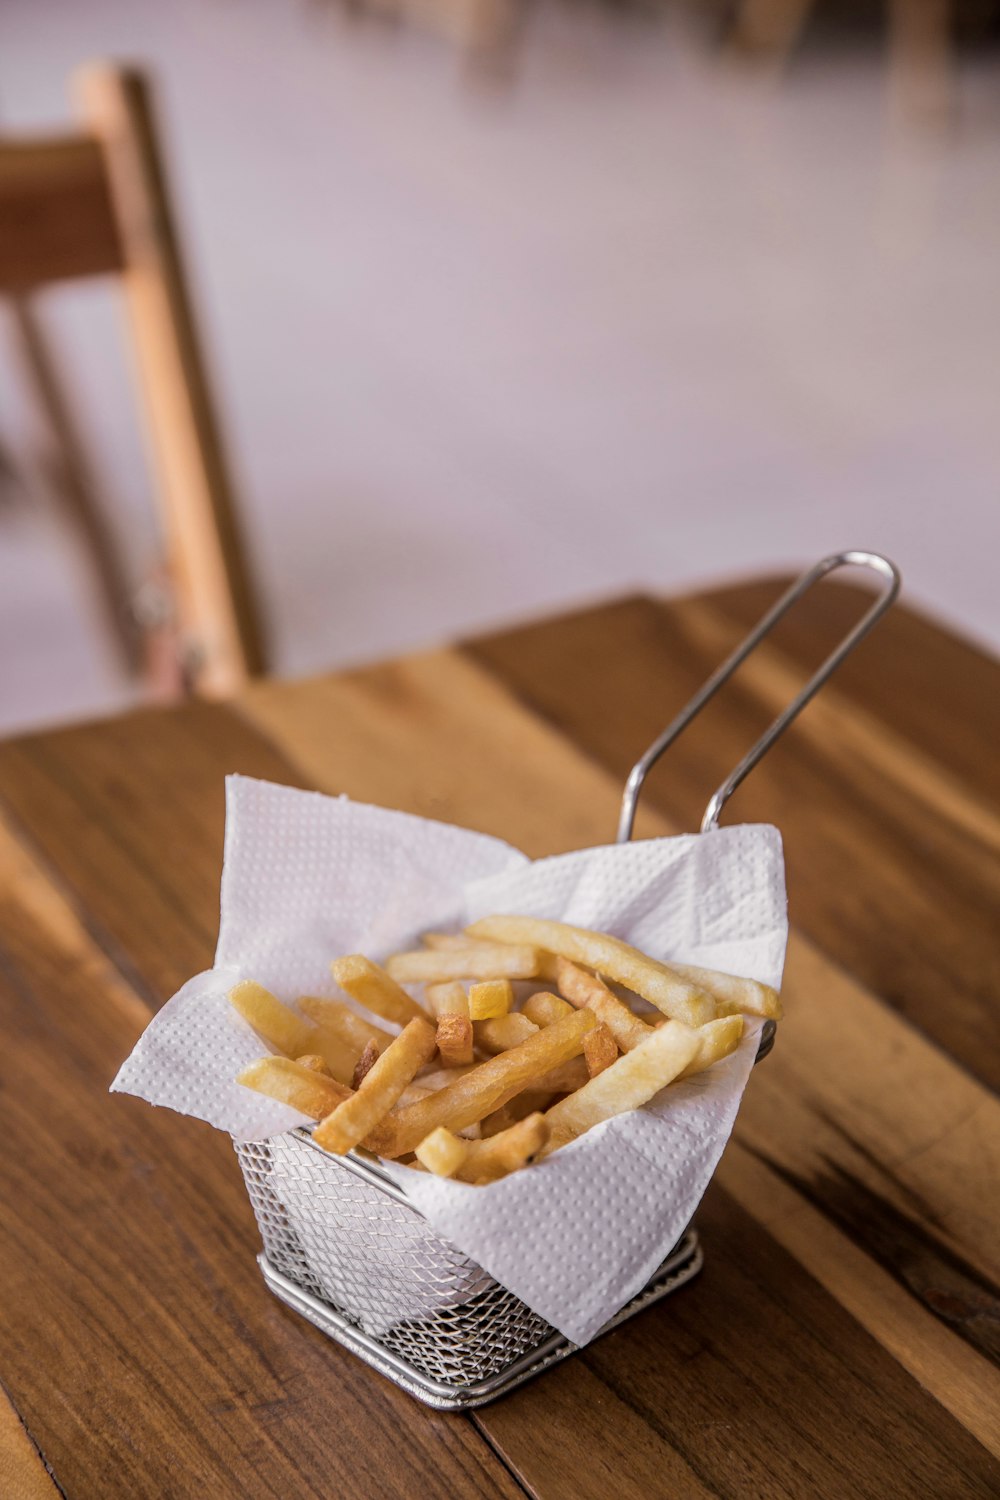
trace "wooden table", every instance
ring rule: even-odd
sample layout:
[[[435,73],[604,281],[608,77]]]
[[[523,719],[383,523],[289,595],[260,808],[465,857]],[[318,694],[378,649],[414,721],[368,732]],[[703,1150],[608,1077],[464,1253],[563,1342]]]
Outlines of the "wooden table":
[[[510,1396],[464,1417],[431,1413],[291,1314],[265,1291],[254,1263],[256,1232],[228,1140],[206,1126],[105,1091],[150,1014],[191,974],[210,965],[216,936],[225,772],[333,790],[486,830],[538,856],[611,838],[626,768],[777,592],[769,582],[671,603],[631,598],[443,651],[306,683],[261,683],[231,707],[196,705],[20,739],[0,746],[0,977],[3,1218],[0,1224],[0,1493],[17,1497],[519,1497],[969,1497],[1000,1493],[998,1165],[1000,825],[1000,665],[911,612],[898,607],[734,798],[727,817],[775,821],[785,833],[793,926],[778,1047],[752,1080],[734,1139],[698,1216],[707,1267],[692,1285]],[[639,834],[696,828],[706,797],[859,606],[855,591],[833,584],[815,593],[675,748],[651,780]]]

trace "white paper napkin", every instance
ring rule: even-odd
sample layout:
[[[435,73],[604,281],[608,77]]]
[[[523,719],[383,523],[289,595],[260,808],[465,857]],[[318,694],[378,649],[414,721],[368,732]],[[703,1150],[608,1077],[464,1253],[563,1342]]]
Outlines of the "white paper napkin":
[[[303,1123],[302,1115],[233,1083],[234,1075],[264,1049],[225,998],[238,978],[255,977],[288,1003],[303,993],[336,995],[328,964],[338,954],[361,951],[376,959],[414,943],[423,930],[457,927],[494,911],[543,916],[608,931],[663,959],[677,958],[779,985],[788,931],[780,834],[768,825],[741,825],[704,834],[590,849],[534,862],[499,840],[414,816],[238,777],[229,777],[220,936],[214,969],[190,981],[152,1020],[111,1087],[204,1119],[240,1140],[265,1139]],[[750,1027],[735,1055],[688,1082],[671,1086],[643,1109],[607,1122],[531,1169],[478,1189],[392,1164],[388,1168],[432,1226],[577,1345],[585,1342],[638,1292],[689,1223],[727,1140],[756,1051],[759,1027]]]

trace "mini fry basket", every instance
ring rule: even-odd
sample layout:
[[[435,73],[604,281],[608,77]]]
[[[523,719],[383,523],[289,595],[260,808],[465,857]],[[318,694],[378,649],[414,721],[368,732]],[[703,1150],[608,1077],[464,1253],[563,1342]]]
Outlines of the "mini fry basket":
[[[266,1284],[281,1300],[412,1395],[438,1410],[461,1410],[480,1406],[531,1378],[577,1348],[467,1256],[439,1235],[377,1161],[359,1152],[336,1157],[316,1145],[307,1126],[266,1141],[239,1143],[235,1147],[263,1243],[258,1259]],[[869,609],[713,795],[700,825],[703,833],[716,827],[724,803],[785,729],[894,601],[901,581],[893,563],[871,552],[849,551],[822,559],[788,590],[635,765],[625,786],[617,838],[622,843],[632,836],[636,808],[645,778],[659,757],[786,612],[823,577],[842,566],[861,566],[877,572],[885,582]],[[664,1259],[644,1289],[604,1326],[605,1333],[684,1285],[700,1271],[704,1259],[694,1227],[689,1227],[675,1246],[665,1247]],[[774,1045],[775,1022],[765,1022],[756,1061]]]

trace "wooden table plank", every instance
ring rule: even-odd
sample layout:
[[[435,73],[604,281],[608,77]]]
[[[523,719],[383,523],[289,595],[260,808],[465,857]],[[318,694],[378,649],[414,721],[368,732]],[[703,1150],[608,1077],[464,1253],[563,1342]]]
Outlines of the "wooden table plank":
[[[57,1500],[59,1492],[39,1453],[4,1391],[0,1387],[0,1494],[15,1497],[19,1500]]]
[[[0,1368],[12,1399],[69,1496],[309,1496],[350,1494],[516,1497],[521,1491],[469,1422],[431,1414],[286,1311],[265,1292],[252,1260],[257,1234],[235,1160],[226,1138],[208,1127],[106,1092],[112,1071],[148,1019],[148,1009],[122,980],[8,829],[0,825],[0,1016],[5,1037],[17,1037],[16,1069],[0,1092],[4,1138],[19,1148],[0,1157],[3,1202],[16,1206],[0,1228],[0,1266],[5,1308],[0,1334]]]
[[[909,1493],[990,1493],[999,1481],[985,1448],[1000,1449],[996,1420],[1000,1399],[990,1333],[996,1325],[995,1248],[988,1184],[995,1105],[969,1075],[879,1000],[853,964],[846,974],[821,947],[795,937],[789,963],[789,1015],[774,1055],[754,1078],[738,1133],[702,1216],[709,1272],[691,1288],[475,1419],[480,1430],[527,1487],[544,1498],[603,1493],[648,1494],[661,1473],[677,1494]],[[22,840],[37,840],[43,890],[57,877],[67,895],[62,921],[83,930],[96,971],[88,1004],[115,982],[136,1031],[147,1006],[203,962],[214,931],[222,824],[221,774],[232,768],[337,790],[488,829],[537,854],[607,839],[613,827],[619,772],[606,763],[636,727],[626,712],[596,750],[584,735],[585,752],[512,698],[509,683],[452,653],[439,653],[341,679],[257,687],[238,711],[196,709],[156,717],[156,750],[145,726],[117,724],[114,750],[105,747],[105,726],[0,748],[0,776]],[[233,1242],[231,1295],[272,1335],[245,1240],[253,1238],[237,1183],[218,1209]],[[206,1153],[203,1182],[222,1194],[215,1135],[135,1104],[139,1116],[158,1122],[142,1146],[153,1161],[170,1152]],[[292,1331],[277,1360],[319,1337],[275,1307],[270,1312]],[[594,632],[585,624],[568,659],[579,691]],[[165,847],[190,853],[191,874],[157,871]],[[776,1409],[757,1417],[759,1370],[777,1383]],[[632,691],[659,700],[659,653]],[[356,1378],[351,1390],[391,1389],[336,1350]],[[142,1236],[155,1235],[162,1207],[145,1203],[138,1218]],[[188,1360],[188,1321],[169,1332],[176,1362]],[[737,1311],[748,1274],[758,1282],[751,1312]],[[316,1367],[306,1359],[303,1402],[312,1403]],[[130,890],[154,908],[130,922]],[[893,1462],[905,1434],[916,1468]],[[774,662],[756,687],[762,699],[773,690]],[[98,1150],[120,1151],[121,1132],[110,1131]],[[190,1241],[200,1255],[202,1229],[187,1218]],[[611,717],[600,695],[590,701],[594,718]],[[650,811],[643,833],[670,827]],[[459,1457],[456,1493],[471,1493]],[[684,1361],[685,1338],[705,1345]],[[824,1029],[824,1001],[840,1026]],[[871,1413],[884,1425],[876,1452]],[[807,1419],[796,1408],[804,1401],[820,1408]],[[735,1424],[725,1402],[740,1392]],[[156,917],[175,923],[165,942]],[[31,1401],[42,1397],[22,1370]],[[538,635],[550,652],[551,624]],[[219,1314],[199,1304],[208,1325]],[[180,1172],[169,1191],[182,1197]]]
[[[775,822],[785,838],[792,919],[816,944],[993,1088],[1000,1084],[1000,1029],[996,1024],[996,997],[1000,990],[1000,951],[996,942],[996,913],[1000,906],[1000,807],[985,801],[985,787],[969,793],[965,818],[946,816],[936,783],[895,775],[886,757],[864,758],[852,714],[834,682],[806,712],[735,795],[728,818]],[[741,633],[701,600],[664,604],[638,599],[474,642],[469,652],[533,709],[619,778],[631,764],[704,680]],[[776,651],[764,647],[671,750],[649,780],[647,801],[679,828],[697,827],[709,796],[775,713],[772,677],[784,663]],[[971,735],[982,708],[978,694],[952,684],[948,699],[958,739]],[[937,683],[917,660],[902,663],[908,694],[932,705]],[[895,663],[881,656],[883,675],[891,681]],[[806,600],[799,613],[808,620],[813,601]],[[860,650],[876,652],[877,635]]]

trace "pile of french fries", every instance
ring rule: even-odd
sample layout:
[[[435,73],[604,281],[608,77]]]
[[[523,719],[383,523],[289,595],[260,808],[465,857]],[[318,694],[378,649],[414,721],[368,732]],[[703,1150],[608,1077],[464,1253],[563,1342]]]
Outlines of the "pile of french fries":
[[[774,989],[752,980],[678,963],[663,964],[612,936],[548,920],[501,914],[478,921],[459,934],[427,933],[421,950],[397,953],[382,966],[359,954],[336,959],[331,966],[335,982],[352,1002],[305,996],[292,1009],[254,981],[242,981],[230,993],[231,1004],[274,1052],[241,1072],[238,1081],[317,1120],[312,1139],[336,1155],[358,1148],[470,1184],[487,1184],[542,1159],[605,1120],[641,1106],[673,1082],[702,1071],[736,1050],[748,1016],[780,1018],[781,1004]]]

